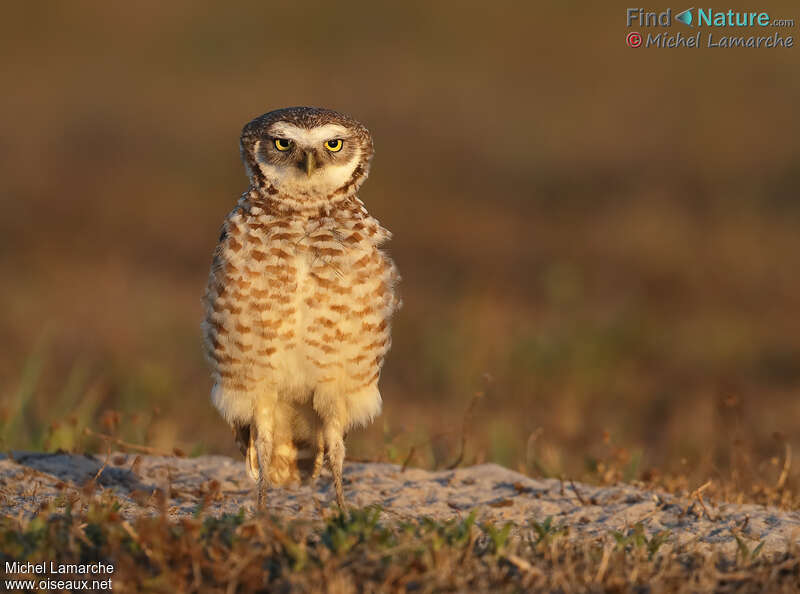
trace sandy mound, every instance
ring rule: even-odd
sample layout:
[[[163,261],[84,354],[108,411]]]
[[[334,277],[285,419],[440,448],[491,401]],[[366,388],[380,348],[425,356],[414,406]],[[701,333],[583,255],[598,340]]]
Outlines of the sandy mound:
[[[512,522],[521,530],[552,515],[553,526],[568,526],[571,538],[607,538],[611,531],[626,532],[640,522],[648,535],[668,530],[671,544],[692,544],[732,553],[737,548],[735,533],[752,548],[763,541],[763,554],[785,551],[792,540],[800,544],[800,511],[785,511],[756,505],[706,504],[671,495],[646,491],[627,485],[604,487],[566,483],[553,479],[532,479],[496,465],[489,464],[447,471],[433,472],[378,463],[350,463],[345,466],[345,494],[350,506],[380,505],[386,518],[411,519],[427,516],[435,519],[459,518],[477,508],[479,521]],[[159,493],[169,494],[165,501],[170,517],[179,518],[194,514],[202,503],[211,514],[253,511],[255,489],[241,461],[221,456],[182,458],[113,454],[104,468],[105,456],[13,452],[10,456],[0,455],[0,510],[7,515],[30,515],[57,496],[63,503],[94,479],[99,490],[112,490],[123,502],[123,514],[131,517],[147,513],[158,513]],[[315,485],[271,490],[269,505],[271,512],[281,517],[315,519],[335,504],[329,479],[324,476]]]

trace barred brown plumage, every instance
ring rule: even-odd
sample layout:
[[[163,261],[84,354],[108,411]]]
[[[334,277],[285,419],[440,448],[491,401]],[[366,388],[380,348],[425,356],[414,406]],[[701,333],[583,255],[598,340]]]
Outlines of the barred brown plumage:
[[[258,481],[259,504],[264,505],[268,484],[281,485],[319,474],[326,452],[334,481],[337,503],[343,507],[342,472],[345,431],[368,422],[381,411],[381,397],[377,385],[383,361],[390,347],[390,319],[400,304],[395,289],[399,276],[391,259],[378,248],[391,236],[369,213],[355,194],[368,174],[374,146],[367,128],[349,117],[326,109],[298,107],[269,112],[243,127],[240,150],[252,184],[226,219],[214,255],[205,298],[204,340],[214,382],[211,400],[232,427],[252,477]],[[329,140],[342,140],[342,148],[333,153],[324,147]]]

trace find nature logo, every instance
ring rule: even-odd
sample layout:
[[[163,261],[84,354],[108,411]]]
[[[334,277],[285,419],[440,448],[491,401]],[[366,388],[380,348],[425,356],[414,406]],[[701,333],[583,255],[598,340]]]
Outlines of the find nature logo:
[[[629,31],[626,35],[626,45],[632,48],[649,47],[668,48],[698,48],[702,46],[710,48],[789,48],[794,46],[794,37],[778,31],[763,31],[767,28],[778,29],[795,29],[795,19],[773,18],[766,11],[742,11],[692,7],[678,12],[670,8],[660,11],[652,11],[641,8],[627,8],[626,13],[627,28],[638,28],[640,31]],[[673,20],[694,30],[690,33],[664,31],[673,26]],[[745,28],[754,29],[751,33],[744,33]],[[719,29],[735,29],[726,33]],[[701,45],[701,33],[705,37]],[[736,29],[740,29],[742,34],[737,34]]]

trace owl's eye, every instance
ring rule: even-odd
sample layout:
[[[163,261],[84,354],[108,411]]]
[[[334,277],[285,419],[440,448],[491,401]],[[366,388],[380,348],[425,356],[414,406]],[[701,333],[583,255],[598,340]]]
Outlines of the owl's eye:
[[[275,148],[280,151],[288,151],[291,147],[292,141],[287,139],[276,138],[274,141]]]
[[[330,140],[325,143],[327,149],[332,152],[337,152],[341,150],[343,146],[343,141],[340,139],[336,139],[334,140]]]

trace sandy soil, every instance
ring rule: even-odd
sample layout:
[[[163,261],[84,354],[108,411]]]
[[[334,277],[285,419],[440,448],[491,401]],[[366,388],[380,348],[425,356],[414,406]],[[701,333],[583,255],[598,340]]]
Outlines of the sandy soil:
[[[568,526],[570,538],[607,539],[612,531],[627,531],[640,521],[648,535],[670,530],[669,543],[673,545],[695,544],[703,548],[733,553],[736,549],[736,533],[753,548],[763,540],[763,555],[784,552],[792,541],[800,544],[800,513],[753,505],[715,504],[644,490],[625,484],[601,487],[549,479],[533,479],[493,464],[435,472],[378,463],[348,463],[345,467],[345,494],[350,506],[380,505],[386,518],[411,519],[426,516],[439,519],[462,517],[477,508],[479,521],[513,522],[520,531],[552,515],[554,526]],[[219,456],[184,458],[114,454],[110,457],[14,452],[0,456],[0,511],[11,516],[29,515],[55,498],[62,504],[94,480],[99,490],[110,490],[122,500],[124,515],[131,517],[147,513],[159,513],[159,492],[169,494],[165,501],[170,517],[177,518],[193,515],[201,504],[211,514],[255,510],[255,489],[241,461]],[[318,519],[321,513],[331,513],[334,500],[329,478],[323,475],[315,485],[271,490],[269,506],[272,513],[288,519]]]

